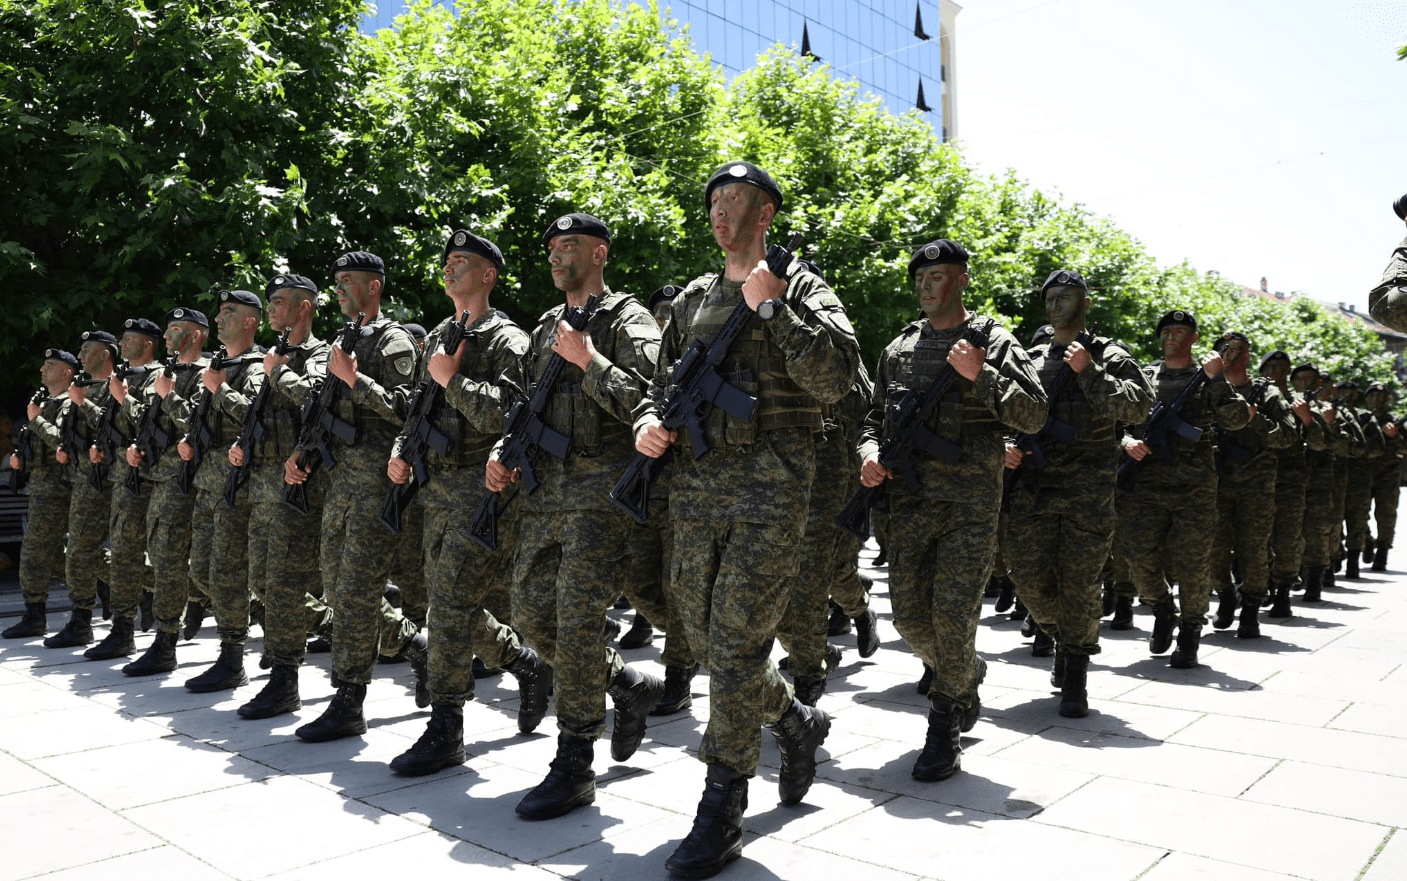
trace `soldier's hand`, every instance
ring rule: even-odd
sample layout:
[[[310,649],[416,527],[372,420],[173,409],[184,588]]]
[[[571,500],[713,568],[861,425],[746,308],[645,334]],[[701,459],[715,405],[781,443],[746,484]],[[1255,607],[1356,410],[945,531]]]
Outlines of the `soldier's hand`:
[[[309,474],[298,466],[299,453],[295,453],[285,461],[285,483],[291,485],[298,485],[307,482]]]
[[[1387,437],[1394,438],[1398,435],[1398,428],[1395,422],[1389,422],[1384,427],[1384,432]]]
[[[143,455],[134,444],[127,448],[125,457],[129,467],[136,468],[140,467],[143,457]]]
[[[1327,406],[1323,411],[1324,416],[1329,425],[1335,424],[1337,416],[1337,412],[1335,408],[1331,406]]]
[[[289,357],[284,355],[280,355],[271,349],[265,355],[263,359],[263,368],[266,375],[271,377],[276,367],[282,365],[289,363]]]
[[[125,400],[127,393],[127,383],[115,373],[109,378],[109,390],[112,397],[118,406],[125,404]]]
[[[1026,454],[1013,444],[1009,443],[1005,445],[1005,459],[1004,464],[1007,469],[1013,469],[1018,468]]]
[[[862,462],[861,475],[862,484],[866,487],[872,487],[877,486],[885,480],[893,476],[892,471],[881,464],[876,454],[871,454]]]
[[[742,291],[749,308],[755,311],[761,303],[769,299],[781,298],[785,293],[787,287],[786,282],[773,275],[767,265],[766,261],[762,260],[749,274],[748,278],[743,283]]]
[[[1310,425],[1312,421],[1311,411],[1311,407],[1308,401],[1301,399],[1292,404],[1292,409],[1301,422],[1306,426]]]
[[[635,446],[638,452],[653,458],[658,458],[666,452],[671,444],[677,440],[678,432],[666,430],[660,422],[652,421],[642,426],[637,433]]]
[[[167,376],[163,370],[157,374],[152,387],[160,398],[164,399],[175,389],[175,378]]]
[[[227,372],[224,370],[215,371],[208,367],[203,372],[202,379],[202,383],[205,389],[212,395],[218,392],[220,385],[227,381]]]
[[[454,354],[448,354],[441,351],[437,351],[431,355],[428,367],[428,371],[432,380],[442,388],[447,388],[449,382],[458,371],[460,366],[465,348],[465,343],[462,341]]]
[[[411,472],[411,468],[408,462],[399,457],[393,457],[388,461],[387,474],[392,483],[403,485],[408,482]]]
[[[328,372],[344,382],[350,388],[355,386],[358,369],[358,360],[355,353],[348,354],[339,345],[333,345],[328,365]]]
[[[1067,347],[1063,359],[1066,364],[1070,366],[1074,372],[1079,373],[1092,362],[1092,357],[1089,351],[1077,341],[1073,341]]]
[[[574,330],[564,321],[559,321],[552,348],[553,352],[561,355],[563,359],[583,370],[587,369],[596,351],[588,333]]]
[[[106,455],[95,445],[89,447],[89,458],[91,463],[95,465],[102,465],[106,460]]]
[[[17,471],[20,469],[20,463],[17,454],[10,454],[10,461],[11,469]]]
[[[1254,419],[1258,412],[1258,405],[1248,405],[1249,415],[1249,419]]]
[[[194,448],[185,440],[181,440],[177,445],[177,452],[181,459],[185,461],[192,461],[194,458]]]
[[[26,408],[27,418],[32,421],[40,415],[42,411],[41,405],[32,403],[29,403]]]
[[[502,492],[512,483],[517,481],[518,471],[509,469],[500,462],[495,456],[491,456],[486,463],[486,487],[493,492]]]
[[[1130,457],[1136,461],[1141,461],[1151,453],[1151,449],[1143,441],[1135,440],[1129,440],[1124,443],[1124,450]]]
[[[947,362],[955,368],[959,374],[970,381],[975,381],[985,360],[986,350],[975,347],[965,339],[960,339],[953,345],[948,354]]]
[[[229,462],[236,467],[243,467],[244,463],[244,451],[237,443],[232,445],[228,453]]]
[[[76,405],[80,405],[85,401],[88,394],[88,387],[71,384],[68,392],[70,400]]]
[[[55,457],[57,462],[62,465],[67,465],[70,461],[70,457],[66,450],[59,448],[56,452]]]
[[[1224,371],[1225,367],[1223,360],[1219,354],[1211,353],[1203,361],[1202,367],[1208,378],[1214,378],[1221,375]]]

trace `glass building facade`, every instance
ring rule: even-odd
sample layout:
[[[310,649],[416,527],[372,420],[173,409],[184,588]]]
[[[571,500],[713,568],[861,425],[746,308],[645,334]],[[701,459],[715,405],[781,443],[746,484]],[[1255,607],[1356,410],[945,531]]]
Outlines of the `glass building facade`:
[[[829,65],[834,75],[859,80],[862,90],[881,98],[892,112],[901,113],[918,108],[946,140],[955,135],[953,102],[948,99],[953,42],[943,15],[946,4],[949,23],[959,7],[941,0],[661,0],[668,15],[687,27],[694,45],[731,77],[753,65],[758,55],[777,43],[793,46]],[[381,0],[378,11],[365,19],[364,30],[390,27],[405,5],[399,0]]]

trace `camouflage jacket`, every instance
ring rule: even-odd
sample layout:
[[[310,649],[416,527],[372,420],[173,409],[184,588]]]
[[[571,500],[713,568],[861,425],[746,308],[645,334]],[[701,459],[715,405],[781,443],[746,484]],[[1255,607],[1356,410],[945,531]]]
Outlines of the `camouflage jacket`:
[[[1398,331],[1407,332],[1407,238],[1396,247],[1379,284],[1369,292],[1369,307],[1372,318]]]
[[[1205,382],[1182,412],[1183,421],[1202,430],[1201,438],[1195,442],[1175,435],[1170,441],[1171,459],[1165,459],[1161,449],[1152,449],[1139,471],[1136,485],[1173,487],[1208,483],[1215,484],[1216,476],[1212,427],[1214,422],[1224,430],[1234,431],[1245,427],[1251,418],[1246,400],[1221,376]],[[1156,400],[1171,404],[1199,371],[1200,363],[1172,370],[1160,360],[1145,366],[1143,372],[1154,389]],[[1129,427],[1126,438],[1142,439],[1144,424]]]
[[[27,470],[29,475],[28,492],[31,497],[42,497],[57,498],[67,496],[71,489],[65,482],[64,470],[55,459],[61,443],[60,417],[69,403],[68,393],[66,389],[57,396],[48,399],[40,405],[40,413],[28,423],[32,455],[28,461]]]

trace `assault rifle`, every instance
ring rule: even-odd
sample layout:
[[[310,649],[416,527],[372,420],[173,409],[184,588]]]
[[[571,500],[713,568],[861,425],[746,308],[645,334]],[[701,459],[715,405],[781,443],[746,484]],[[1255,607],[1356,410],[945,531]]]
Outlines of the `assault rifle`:
[[[331,443],[334,438],[346,444],[356,443],[356,427],[336,415],[334,408],[349,390],[344,382],[329,372],[308,395],[300,411],[301,430],[295,450],[298,457],[296,466],[310,474],[320,463],[325,463],[328,469],[336,467],[337,461],[331,450]],[[347,353],[352,353],[366,319],[365,312],[359,312],[356,321],[348,319],[333,342]],[[282,501],[305,515],[309,510],[307,483],[286,485]]]
[[[99,492],[110,471],[111,464],[116,456],[125,451],[128,441],[117,426],[116,417],[120,408],[115,400],[111,400],[101,410],[92,446],[96,447],[103,457],[104,462],[93,465],[89,472],[88,481],[89,487]],[[121,382],[127,382],[131,378],[141,378],[156,368],[145,366],[133,367],[127,362],[122,362],[114,370],[114,374]]]
[[[1157,447],[1163,461],[1172,461],[1172,440],[1175,435],[1192,442],[1200,440],[1203,430],[1182,420],[1182,412],[1208,379],[1204,369],[1199,369],[1171,404],[1156,401],[1145,421],[1143,442],[1151,448]],[[1129,456],[1121,464],[1116,475],[1116,485],[1127,488],[1132,485],[1140,468],[1151,457],[1151,453],[1142,460],[1137,460]]]
[[[661,421],[665,429],[671,431],[688,428],[692,452],[696,461],[710,450],[702,424],[716,405],[741,421],[751,421],[757,401],[725,379],[719,368],[736,338],[750,323],[755,311],[744,299],[735,308],[711,343],[696,339],[672,367],[666,393],[660,404]],[[610,499],[640,523],[647,523],[650,491],[672,457],[672,449],[657,458],[638,453],[609,494]],[[787,281],[787,271],[804,239],[800,233],[795,233],[786,246],[770,245],[766,257],[769,271],[780,280]]]
[[[266,377],[265,382],[247,408],[241,432],[234,444],[243,451],[243,466],[229,466],[223,499],[228,508],[235,509],[238,489],[247,481],[252,465],[254,451],[263,441],[267,432],[262,416],[273,387],[272,377]],[[272,351],[279,356],[285,356],[291,348],[289,339],[293,328],[287,326]]]
[[[138,424],[137,431],[132,443],[149,464],[154,464],[163,452],[168,449],[172,441],[171,434],[159,424],[165,399],[158,396],[146,408]],[[179,363],[174,355],[163,361],[162,374],[168,378],[173,378],[177,372],[188,372],[199,368],[197,362]],[[124,482],[125,488],[134,496],[140,496],[140,481],[139,468],[131,468]]]
[[[533,493],[539,485],[531,462],[541,449],[560,459],[567,456],[571,438],[549,427],[540,417],[555,390],[560,373],[567,362],[559,354],[553,353],[539,379],[533,386],[527,399],[518,398],[505,416],[503,438],[497,459],[510,470],[521,469],[525,493]],[[501,493],[486,489],[470,524],[470,537],[487,550],[498,549],[497,527],[498,520],[516,495],[501,504]],[[585,327],[599,305],[599,295],[593,295],[584,306],[568,308],[564,319],[571,329],[578,331]]]
[[[18,460],[18,467],[11,470],[8,482],[9,488],[12,493],[18,493],[21,481],[20,475],[28,471],[30,463],[34,456],[33,441],[30,427],[28,422],[17,431],[15,454]],[[30,404],[41,405],[50,399],[47,389],[40,387],[29,400]]]
[[[1049,413],[1045,425],[1035,433],[1018,433],[1012,443],[1024,454],[1030,454],[1033,466],[1039,471],[1045,469],[1048,463],[1041,441],[1048,438],[1060,443],[1070,444],[1076,440],[1077,432],[1074,427],[1055,418],[1054,413]],[[1051,410],[1068,384],[1075,378],[1076,372],[1065,362],[1052,380],[1051,387],[1045,390]],[[1096,356],[1098,323],[1086,330],[1078,333],[1074,340]],[[1004,476],[1003,507],[1009,509],[1009,495],[1016,481],[1017,469],[1007,469]]]
[[[1230,472],[1230,461],[1244,466],[1255,458],[1256,453],[1232,439],[1229,432],[1218,424],[1215,428],[1216,434],[1216,463],[1219,476],[1227,476]],[[1250,390],[1243,396],[1249,406],[1259,406],[1264,399],[1270,383],[1269,379],[1263,377],[1252,380]]]
[[[878,457],[880,464],[887,468],[901,470],[910,493],[920,488],[914,464],[919,454],[923,454],[951,464],[958,462],[961,452],[960,446],[937,435],[926,426],[936,407],[960,375],[950,363],[926,390],[905,389],[889,407],[890,419],[895,427],[891,436],[880,446]],[[882,483],[872,487],[862,487],[847,504],[835,521],[837,526],[862,539],[868,538],[868,511],[881,497]],[[995,321],[990,319],[981,327],[969,327],[960,337],[979,349],[987,348]]]
[[[213,406],[214,394],[207,390],[193,412],[191,419],[191,429],[187,436],[187,440],[194,453],[191,459],[181,461],[174,479],[175,485],[182,495],[189,495],[193,484],[193,479],[214,437],[213,433],[207,424],[207,420]],[[222,345],[212,358],[207,369],[218,372],[226,369],[227,363],[233,360],[228,357],[226,348]]]
[[[441,456],[447,456],[453,447],[453,441],[433,424],[433,414],[443,399],[443,389],[430,378],[418,383],[410,402],[409,414],[402,433],[406,440],[400,451],[400,457],[411,465],[414,476],[404,484],[390,483],[379,517],[380,521],[395,534],[401,534],[402,512],[423,485],[429,482],[430,476],[424,459],[428,451],[433,450]],[[470,310],[464,310],[459,321],[450,323],[441,339],[444,353],[452,355],[458,349],[468,332]]]

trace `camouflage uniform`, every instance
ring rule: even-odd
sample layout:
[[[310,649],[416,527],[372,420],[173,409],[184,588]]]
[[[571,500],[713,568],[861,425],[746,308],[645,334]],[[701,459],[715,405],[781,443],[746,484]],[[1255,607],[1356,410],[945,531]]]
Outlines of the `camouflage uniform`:
[[[1217,475],[1215,467],[1211,427],[1214,420],[1227,430],[1243,429],[1249,420],[1248,406],[1231,385],[1220,377],[1207,381],[1182,412],[1183,421],[1202,430],[1202,436],[1196,443],[1177,436],[1171,438],[1172,459],[1166,462],[1157,448],[1151,451],[1137,471],[1133,485],[1119,489],[1127,504],[1125,551],[1132,578],[1144,603],[1157,606],[1171,599],[1168,577],[1177,581],[1180,601],[1180,616],[1185,625],[1200,628],[1208,611],[1210,594],[1209,557],[1216,529]],[[1159,360],[1143,368],[1159,402],[1171,403],[1199,370],[1199,364],[1173,370]],[[1133,436],[1142,435],[1140,425]]]
[[[63,469],[54,458],[60,445],[60,415],[70,399],[65,391],[41,404],[41,411],[28,425],[33,453],[28,462],[28,483],[29,505],[18,573],[24,602],[28,604],[47,604],[51,578],[64,572],[64,543],[70,507],[70,489],[64,479]]]
[[[1302,556],[1303,567],[1329,570],[1337,544],[1338,525],[1341,515],[1336,516],[1337,482],[1335,475],[1337,457],[1348,454],[1350,447],[1350,436],[1343,431],[1339,420],[1330,426],[1323,412],[1330,406],[1326,401],[1316,401],[1311,404],[1314,422],[1323,438],[1323,446],[1316,450],[1312,445],[1305,453],[1307,470],[1303,519],[1304,546]]]
[[[138,492],[134,494],[126,486],[132,469],[125,461],[125,445],[119,448],[109,466],[109,475],[114,487],[108,531],[111,550],[111,562],[108,582],[110,586],[110,609],[114,620],[119,618],[132,619],[136,617],[143,593],[153,590],[153,571],[146,559],[146,524],[148,508],[153,495],[152,483],[145,475],[150,474],[151,464],[144,461],[138,471]],[[153,368],[137,382],[129,383],[125,399],[115,415],[115,425],[129,443],[135,440],[138,425],[133,416],[136,408],[125,403],[146,400],[158,371]]]
[[[1009,498],[1010,510],[1003,535],[1012,579],[1021,599],[1041,628],[1057,640],[1061,651],[1088,656],[1099,652],[1100,574],[1110,554],[1115,526],[1114,479],[1119,457],[1118,423],[1140,423],[1146,418],[1153,392],[1138,365],[1125,350],[1098,338],[1087,349],[1093,358],[1087,368],[1069,378],[1059,396],[1050,402],[1050,416],[1076,429],[1076,439],[1068,445],[1047,437],[1040,442],[1048,464],[1039,470],[1033,456],[1026,456],[1017,470]],[[1051,340],[1029,350],[1043,387],[1050,390],[1064,365],[1066,347]]]
[[[1376,320],[1396,330],[1407,331],[1407,238],[1396,248],[1379,284],[1370,291],[1368,297],[1371,316]]]
[[[1336,424],[1341,434],[1341,442],[1335,448],[1334,487],[1331,534],[1331,553],[1335,561],[1339,561],[1344,541],[1348,502],[1348,490],[1351,473],[1368,448],[1367,440],[1353,408],[1344,402],[1336,407],[1338,414]]]
[[[1367,447],[1360,456],[1348,458],[1344,519],[1346,524],[1346,546],[1349,553],[1361,554],[1368,545],[1369,537],[1368,523],[1373,499],[1373,481],[1387,450],[1387,439],[1380,425],[1366,409],[1345,407],[1344,416],[1352,415],[1362,432]]]
[[[1309,455],[1325,451],[1328,442],[1326,428],[1322,421],[1311,416],[1310,424],[1306,426],[1292,410],[1288,420],[1293,431],[1290,445],[1277,451],[1278,466],[1276,470],[1274,519],[1270,540],[1270,579],[1272,583],[1294,585],[1299,581],[1299,571],[1304,560],[1307,534],[1306,505],[1311,470]],[[1291,389],[1282,392],[1287,407],[1292,407],[1304,397]]]
[[[108,537],[112,500],[112,482],[105,479],[97,491],[88,483],[93,467],[88,452],[97,428],[97,421],[101,408],[112,405],[109,386],[105,383],[89,388],[89,393],[82,406],[69,403],[68,408],[76,408],[74,432],[81,441],[67,469],[72,487],[69,511],[68,545],[65,561],[65,577],[74,608],[92,610],[97,602],[97,585],[99,580],[109,584],[110,573],[104,550]],[[69,418],[67,408],[60,420]]]
[[[859,433],[873,395],[873,383],[862,363],[858,369],[859,378],[846,397],[830,408],[834,423],[833,431],[843,439],[847,459],[845,467],[834,474],[832,479],[837,483],[842,507],[860,488],[860,470],[862,462],[858,454]],[[852,619],[862,616],[869,607],[869,595],[859,575],[858,557],[863,541],[846,530],[836,529],[837,542],[829,585],[830,594],[845,616]],[[834,515],[826,526],[833,526]]]
[[[1388,437],[1385,430],[1387,425],[1393,422],[1393,417],[1384,407],[1371,413],[1371,418],[1383,432],[1384,446],[1382,457],[1374,463],[1371,474],[1370,489],[1376,529],[1376,538],[1373,543],[1374,549],[1390,549],[1393,544],[1398,503],[1401,485],[1401,465],[1405,439],[1399,427],[1397,436]]]
[[[633,523],[628,541],[628,559],[623,572],[622,591],[638,614],[642,614],[655,626],[665,631],[665,639],[660,661],[665,667],[693,668],[697,660],[689,644],[687,636],[674,611],[675,601],[669,581],[673,552],[673,525],[669,512],[670,473],[667,469],[651,488],[647,523]]]
[[[389,574],[390,581],[399,593],[399,612],[419,629],[425,627],[429,600],[426,580],[425,537],[425,516],[424,503],[418,493],[402,512],[401,527],[394,561]]]
[[[614,648],[604,645],[603,615],[618,595],[633,521],[609,500],[609,491],[634,457],[629,419],[654,371],[660,333],[652,314],[631,296],[605,290],[585,328],[598,352],[586,371],[566,363],[542,416],[544,423],[571,439],[565,459],[541,453],[532,464],[541,486],[522,500],[518,555],[514,571],[513,623],[554,671],[556,712],[561,733],[582,738],[598,738],[605,729],[605,691],[626,666]],[[532,333],[528,353],[505,378],[525,398],[549,364],[559,322],[565,317],[565,303],[545,312]]]
[[[821,404],[840,400],[853,384],[859,364],[859,350],[841,304],[821,278],[803,269],[790,275],[785,296],[786,307],[768,324],[753,314],[719,368],[740,390],[760,396],[752,422],[743,422],[714,407],[704,426],[710,452],[695,460],[688,431],[681,431],[673,459],[670,507],[674,523],[673,596],[691,647],[710,674],[710,716],[698,756],[707,764],[722,764],[745,776],[754,775],[760,754],[761,725],[777,721],[793,706],[793,692],[769,658],[790,581],[798,573],[809,496],[815,470],[814,434],[821,429]],[[668,388],[668,369],[695,340],[710,343],[742,298],[742,284],[708,274],[693,281],[674,299],[649,397],[636,412],[636,430],[659,417],[658,407]]]

